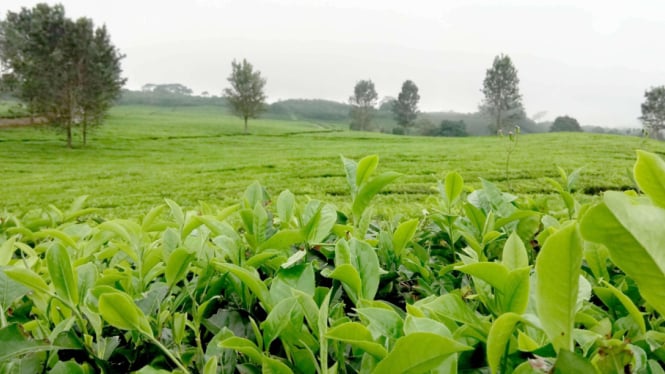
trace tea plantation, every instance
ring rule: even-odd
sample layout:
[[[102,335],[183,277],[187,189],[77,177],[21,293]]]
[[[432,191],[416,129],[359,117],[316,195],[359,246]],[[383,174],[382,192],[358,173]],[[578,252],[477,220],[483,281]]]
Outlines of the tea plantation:
[[[516,143],[507,138],[426,138],[347,132],[342,125],[257,120],[250,123],[251,135],[241,135],[242,123],[211,108],[169,110],[148,107],[114,108],[107,125],[97,130],[86,148],[67,149],[48,129],[0,128],[0,343],[0,372],[101,373],[618,373],[665,373],[665,254],[665,177],[664,144],[637,138],[584,134],[519,135]]]

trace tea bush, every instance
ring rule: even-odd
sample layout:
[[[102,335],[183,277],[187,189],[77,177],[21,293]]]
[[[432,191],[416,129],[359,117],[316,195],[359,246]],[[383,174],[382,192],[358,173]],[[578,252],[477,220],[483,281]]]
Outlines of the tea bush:
[[[39,211],[0,215],[0,372],[34,372],[73,373],[99,372],[304,373],[429,373],[484,372],[500,373],[595,372],[663,373],[665,357],[665,256],[662,247],[665,242],[665,162],[654,154],[639,151],[633,175],[641,191],[607,192],[599,203],[582,205],[570,194],[575,174],[551,181],[563,198],[565,210],[551,211],[532,201],[503,192],[484,179],[481,188],[472,191],[457,172],[446,175],[430,208],[419,218],[376,219],[371,202],[374,196],[401,176],[392,172],[377,173],[379,157],[369,156],[358,161],[342,158],[350,193],[350,211],[339,211],[335,205],[314,199],[298,205],[294,195],[286,189],[273,200],[258,182],[248,187],[241,201],[220,211],[202,203],[198,210],[186,211],[169,199],[138,219],[103,219],[80,198],[64,211],[52,206]]]

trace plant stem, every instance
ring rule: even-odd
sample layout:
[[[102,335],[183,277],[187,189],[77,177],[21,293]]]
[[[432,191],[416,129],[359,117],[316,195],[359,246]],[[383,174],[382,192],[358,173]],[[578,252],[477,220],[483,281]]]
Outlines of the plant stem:
[[[183,365],[180,360],[173,355],[167,347],[166,347],[154,337],[152,336],[146,335],[149,339],[149,340],[159,347],[169,358],[172,362],[176,364],[176,366],[186,374],[189,374],[189,371]]]

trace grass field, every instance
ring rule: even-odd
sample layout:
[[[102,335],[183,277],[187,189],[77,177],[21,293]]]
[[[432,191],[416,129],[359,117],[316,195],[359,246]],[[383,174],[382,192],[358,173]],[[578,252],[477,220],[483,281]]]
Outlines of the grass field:
[[[404,174],[377,199],[377,210],[385,212],[395,208],[408,214],[417,214],[435,192],[432,187],[450,171],[457,170],[471,186],[479,187],[479,177],[490,180],[506,190],[505,165],[507,139],[496,137],[462,138],[436,138],[408,137],[345,131],[346,125],[266,120],[249,121],[251,135],[242,135],[242,122],[214,108],[115,107],[105,125],[94,131],[86,148],[66,149],[62,137],[49,129],[23,128],[0,128],[0,210],[23,211],[51,204],[65,208],[76,196],[89,195],[89,205],[102,208],[102,215],[110,217],[140,215],[166,197],[192,209],[200,201],[222,206],[235,202],[249,184],[258,179],[273,197],[287,187],[300,198],[320,198],[346,209],[350,199],[339,155],[356,159],[371,153],[381,156],[379,171],[396,171]],[[635,138],[610,135],[557,133],[521,136],[511,161],[510,176],[513,192],[537,198],[552,197],[553,192],[545,177],[558,178],[557,165],[569,171],[579,167],[584,167],[578,186],[578,193],[591,196],[608,189],[626,189],[633,185],[626,172],[635,161],[634,150],[640,148],[665,154],[665,144]]]

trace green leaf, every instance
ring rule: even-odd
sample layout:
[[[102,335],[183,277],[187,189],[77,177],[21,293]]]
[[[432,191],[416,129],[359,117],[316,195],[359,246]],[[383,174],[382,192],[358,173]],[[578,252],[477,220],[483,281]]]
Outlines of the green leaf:
[[[417,332],[428,332],[437,334],[442,336],[451,338],[452,336],[451,332],[446,325],[433,319],[420,317],[416,317],[412,315],[407,315],[403,324],[404,334],[407,335]]]
[[[536,261],[536,306],[543,328],[557,351],[562,349],[573,350],[573,339],[572,335],[578,295],[580,269],[582,262],[582,241],[577,224],[570,224],[547,238]]]
[[[225,339],[220,342],[221,347],[234,350],[244,354],[254,362],[257,363],[261,363],[263,355],[255,343],[248,339],[234,336],[229,338]]]
[[[361,186],[353,202],[352,209],[353,214],[356,219],[360,218],[374,196],[387,185],[397,179],[401,174],[394,172],[387,172],[375,177]]]
[[[415,234],[419,223],[417,219],[414,219],[401,223],[394,232],[392,241],[393,245],[393,249],[395,256],[399,259],[402,255],[407,244],[411,241]]]
[[[519,314],[525,313],[528,304],[530,281],[529,282],[530,267],[527,266],[523,268],[514,270],[510,272],[503,288],[497,292],[497,299],[501,307],[503,312],[513,312]]]
[[[102,294],[99,298],[99,311],[103,319],[113,326],[123,330],[135,330],[153,338],[152,330],[148,321],[143,312],[139,309],[130,296],[122,292],[109,292]]]
[[[170,209],[171,214],[174,219],[175,223],[181,228],[184,226],[185,220],[185,215],[182,209],[177,203],[172,200],[168,199],[165,199],[165,203],[166,202]]]
[[[494,321],[490,329],[487,339],[487,360],[492,373],[498,373],[502,358],[506,353],[506,349],[513,334],[516,324],[522,322],[522,318],[521,315],[514,313],[504,313]]]
[[[20,355],[44,351],[51,351],[61,349],[78,349],[79,347],[72,346],[65,340],[60,340],[58,339],[52,344],[32,339],[28,339],[23,333],[17,324],[12,324],[0,329],[0,353],[0,363],[6,363],[13,357]]]
[[[378,374],[407,373],[424,373],[437,367],[442,363],[451,355],[463,351],[473,349],[452,339],[448,338],[432,333],[420,332],[416,332],[398,339],[394,347],[384,359],[379,362],[373,372]]]
[[[288,229],[284,230],[280,230],[264,242],[259,245],[258,251],[263,251],[269,249],[273,249],[286,250],[291,248],[295,244],[304,242],[306,238],[300,230],[292,229]]]
[[[350,264],[343,264],[339,266],[336,266],[334,270],[330,272],[322,272],[322,275],[326,277],[338,280],[343,283],[343,285],[348,295],[354,303],[357,303],[358,299],[362,297],[362,285],[360,276],[357,270]]]
[[[355,257],[354,259],[361,281],[362,292],[361,297],[370,300],[374,299],[379,287],[382,270],[379,263],[378,257],[374,248],[367,243],[353,238],[350,242],[350,247],[352,252]]]
[[[5,268],[0,268],[0,313],[5,313],[15,300],[29,292],[29,288],[16,281],[12,280],[5,272]]]
[[[528,255],[523,242],[516,232],[513,232],[509,237],[506,242],[503,249],[502,262],[509,270],[513,270],[529,266]]]
[[[285,364],[281,361],[267,356],[263,356],[262,363],[262,374],[293,374],[293,371]]]
[[[245,269],[233,264],[224,263],[218,262],[213,260],[213,265],[221,271],[225,271],[229,272],[235,276],[252,291],[252,292],[261,302],[268,312],[273,306],[270,294],[267,287],[261,280],[256,270],[252,271]]]
[[[509,272],[507,267],[501,263],[483,262],[480,262],[456,267],[455,269],[478,278],[488,283],[493,287],[497,289],[502,290],[508,278]]]
[[[363,325],[357,322],[347,322],[329,329],[326,335],[327,338],[344,342],[363,350],[376,358],[381,359],[387,355],[386,349],[381,345],[375,342],[370,331]]]
[[[48,372],[51,374],[83,374],[87,373],[89,368],[85,368],[81,365],[75,361],[71,360],[66,362],[62,361],[57,362],[55,366]]]
[[[290,330],[296,331],[295,330],[301,331],[301,328],[304,316],[302,309],[300,305],[295,297],[288,297],[290,298],[283,299],[272,309],[261,326],[263,332],[264,346],[268,349],[273,340],[282,337],[283,332]]]
[[[662,243],[665,243],[665,231],[654,226],[654,222],[665,222],[665,210],[657,207],[645,205],[634,205],[629,197],[622,193],[614,192],[606,192],[602,203],[589,209],[582,219],[581,226],[581,231],[585,239],[604,244],[608,249],[611,260],[623,271],[637,283],[641,296],[661,314],[665,314],[665,280],[665,253],[662,249]]]
[[[23,268],[14,267],[12,268],[5,268],[4,271],[7,276],[12,279],[24,285],[33,290],[51,295],[51,291],[45,281],[32,270]]]
[[[621,303],[628,312],[631,318],[636,322],[639,327],[642,334],[646,334],[646,326],[643,315],[631,299],[618,289],[609,283],[604,281],[602,282],[609,290]]]
[[[584,358],[570,351],[564,349],[559,352],[557,359],[552,372],[555,374],[582,373],[587,373],[591,374],[598,373],[598,371],[594,365]]]
[[[295,207],[295,195],[288,190],[283,190],[280,194],[277,199],[277,205],[276,203],[277,213],[278,217],[283,224],[288,224],[291,220],[294,215]]]
[[[371,155],[363,158],[358,162],[356,172],[356,178],[355,182],[357,187],[361,187],[364,183],[368,181],[370,176],[373,174],[377,167],[379,162],[379,158],[378,155]]]
[[[17,235],[14,235],[0,244],[0,266],[4,266],[8,265],[12,258],[14,254]]]
[[[463,179],[459,173],[455,172],[451,172],[446,175],[445,180],[445,192],[448,205],[452,203],[462,194],[464,183]]]
[[[46,260],[49,273],[57,294],[65,300],[69,301],[72,305],[76,305],[78,302],[78,285],[73,270],[69,255],[66,249],[59,244],[55,244],[48,249],[46,255]]]
[[[665,162],[662,158],[655,154],[640,150],[637,150],[637,162],[635,163],[634,170],[635,179],[640,189],[646,193],[657,206],[665,209]]]
[[[356,310],[361,320],[367,324],[367,328],[372,332],[373,337],[377,339],[382,336],[396,339],[403,335],[403,321],[399,314],[392,309],[388,309],[373,307],[368,307],[366,308],[357,308]]]
[[[315,290],[315,277],[313,268],[311,263],[298,265],[285,269],[280,269],[273,279],[270,289],[271,300],[282,300],[293,296],[292,289],[299,290],[313,297]]]
[[[165,276],[168,286],[171,287],[184,278],[187,274],[191,262],[195,259],[195,255],[184,248],[176,248],[170,255],[166,263]]]
[[[357,188],[356,182],[357,164],[354,160],[345,158],[344,156],[340,156],[343,164],[347,180],[351,193],[352,198],[355,198],[358,189]]]

